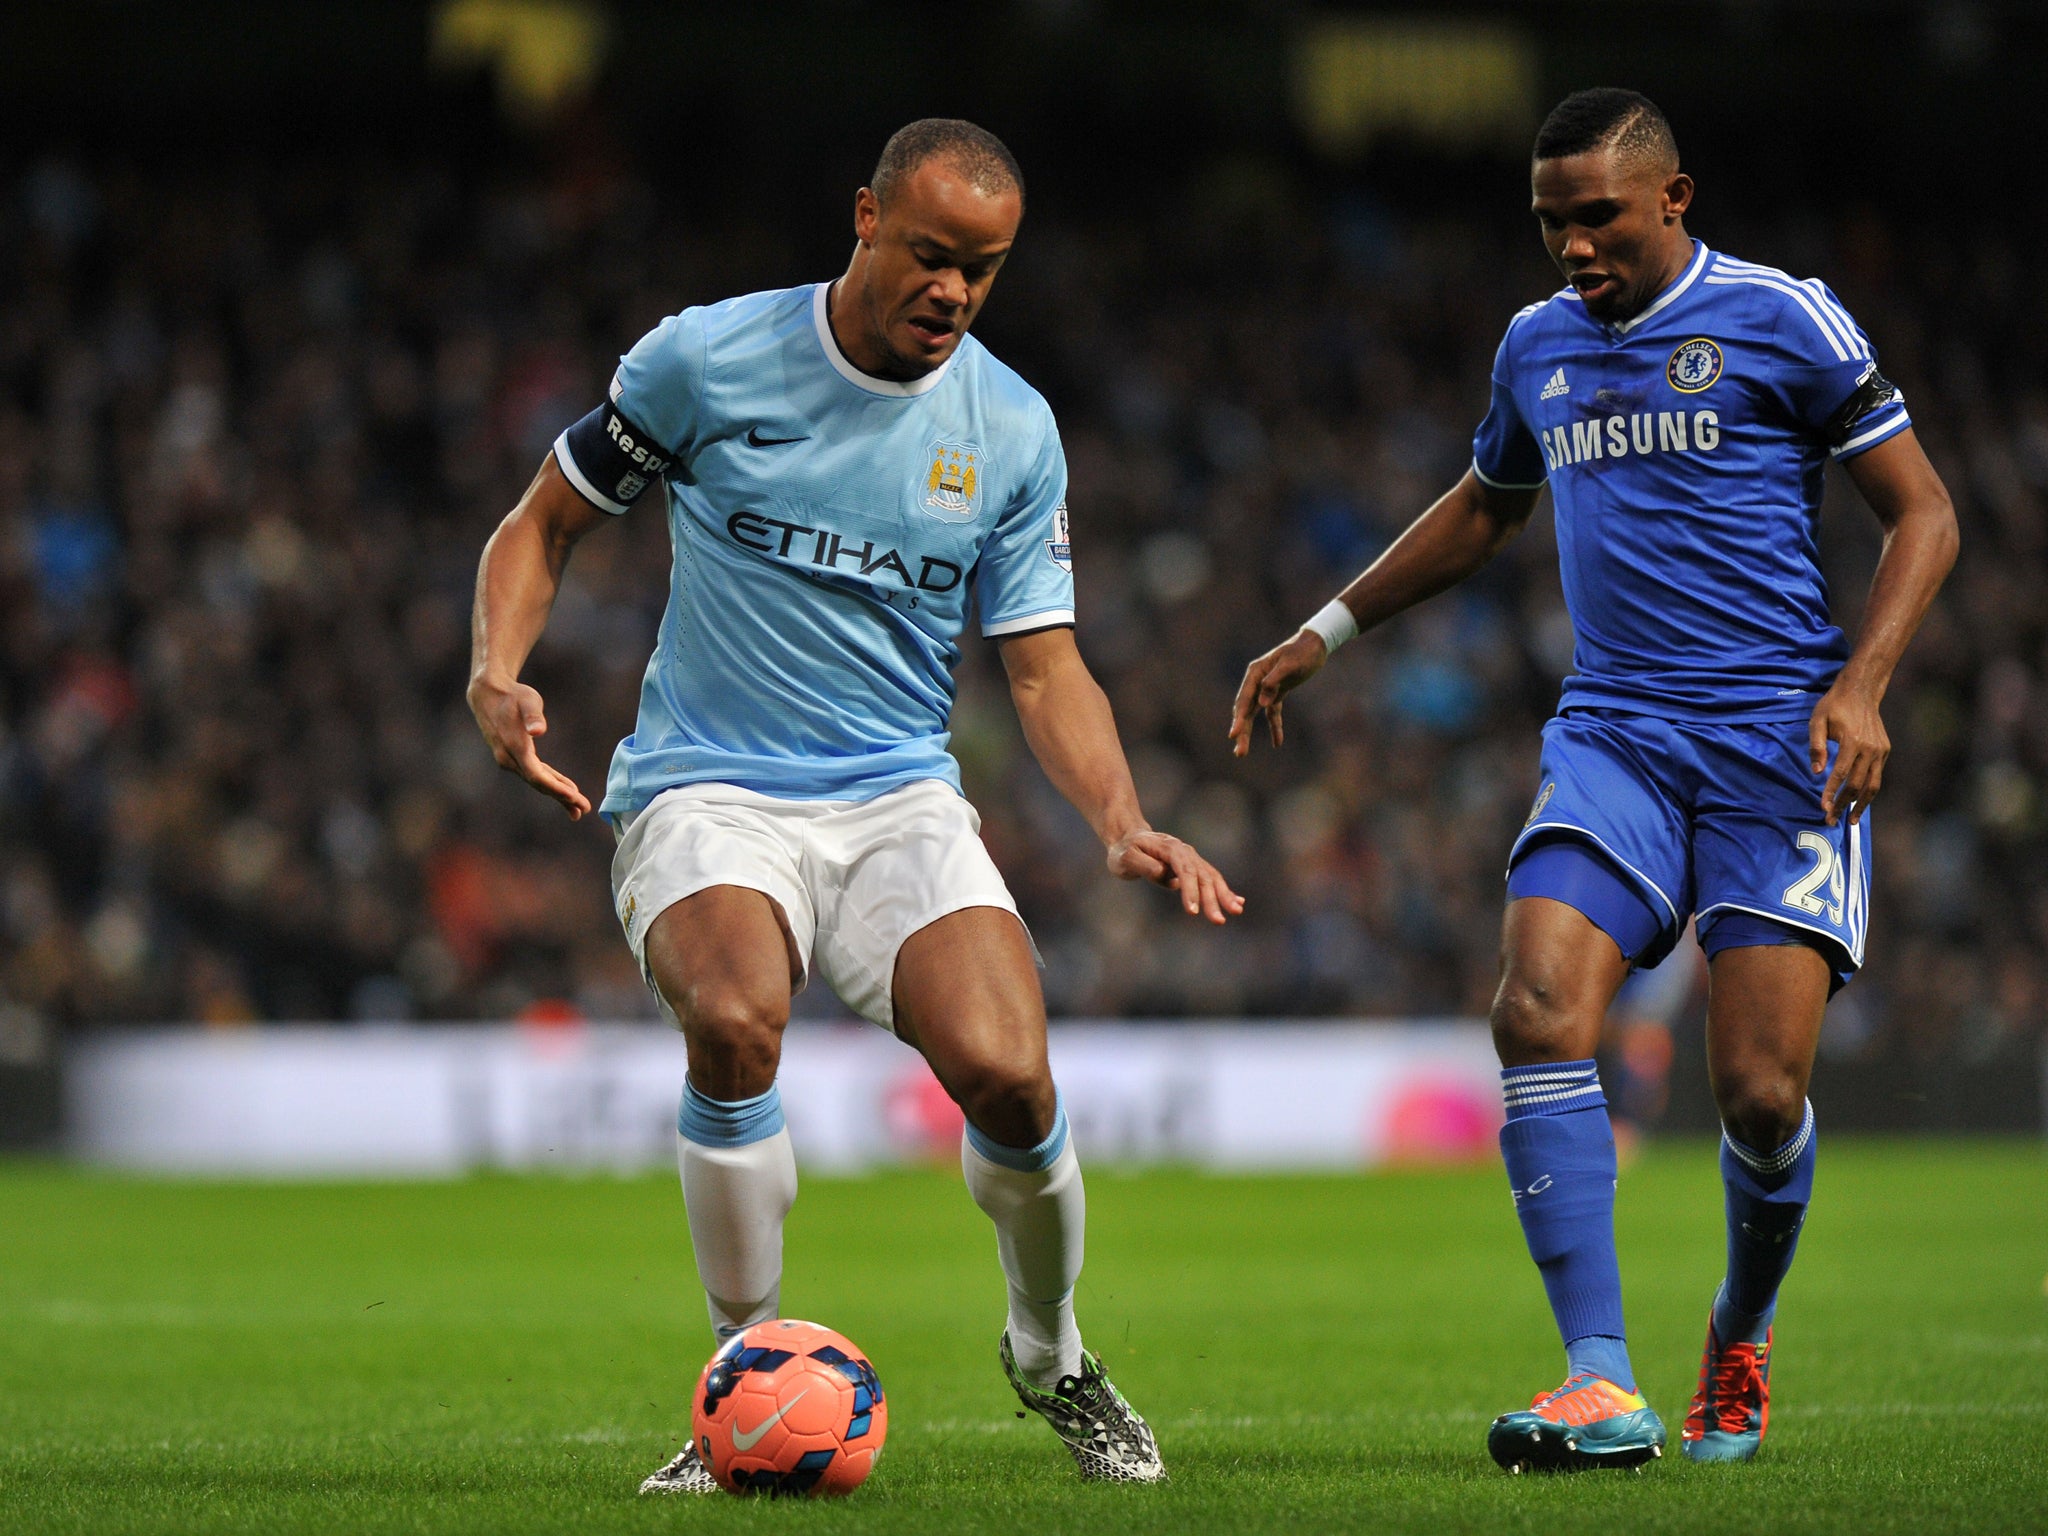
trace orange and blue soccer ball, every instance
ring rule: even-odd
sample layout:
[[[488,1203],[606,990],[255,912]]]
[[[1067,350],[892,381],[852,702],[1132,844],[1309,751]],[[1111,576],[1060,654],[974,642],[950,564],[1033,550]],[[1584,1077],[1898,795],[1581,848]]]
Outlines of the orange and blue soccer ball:
[[[708,1362],[698,1382],[693,1405],[693,1431],[701,1459],[719,1484],[732,1493],[812,1496],[850,1494],[872,1471],[886,1437],[887,1415],[883,1391],[873,1367],[854,1344],[839,1333],[812,1323],[782,1318],[755,1325],[727,1341]]]

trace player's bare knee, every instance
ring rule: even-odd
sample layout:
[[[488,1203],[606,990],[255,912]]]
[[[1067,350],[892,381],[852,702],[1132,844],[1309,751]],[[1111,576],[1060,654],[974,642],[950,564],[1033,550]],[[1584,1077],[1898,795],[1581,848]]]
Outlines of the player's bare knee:
[[[1781,1146],[1798,1133],[1805,1111],[1804,1084],[1782,1068],[1770,1067],[1740,1072],[1715,1085],[1717,1107],[1729,1135],[1746,1147],[1767,1152]]]
[[[1569,999],[1547,977],[1513,968],[1503,978],[1489,1016],[1495,1047],[1504,1064],[1517,1065],[1543,1061],[1573,1059],[1577,1020]]]
[[[730,1100],[755,1096],[773,1084],[779,1064],[781,1040],[790,1013],[787,997],[751,995],[741,987],[701,984],[686,991],[678,1011],[687,1040],[690,1077],[700,1091],[712,1098]]]
[[[1056,1096],[1052,1077],[1044,1060],[1022,1055],[989,1054],[953,1064],[945,1085],[970,1120],[996,1140],[1013,1145],[1031,1145],[1050,1133],[1054,1121]]]

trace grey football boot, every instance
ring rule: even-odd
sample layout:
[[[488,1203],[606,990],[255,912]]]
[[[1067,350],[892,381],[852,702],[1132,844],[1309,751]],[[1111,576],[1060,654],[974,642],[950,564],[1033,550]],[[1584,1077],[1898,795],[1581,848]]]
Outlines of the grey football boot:
[[[659,1494],[706,1494],[718,1491],[719,1486],[701,1460],[693,1439],[670,1461],[643,1481],[639,1489],[640,1495]]]
[[[1080,1374],[1063,1376],[1050,1390],[1033,1386],[1019,1373],[1006,1331],[998,1350],[1005,1375],[1025,1406],[1045,1418],[1069,1449],[1084,1480],[1156,1484],[1167,1477],[1152,1431],[1108,1378],[1098,1357],[1083,1349]]]

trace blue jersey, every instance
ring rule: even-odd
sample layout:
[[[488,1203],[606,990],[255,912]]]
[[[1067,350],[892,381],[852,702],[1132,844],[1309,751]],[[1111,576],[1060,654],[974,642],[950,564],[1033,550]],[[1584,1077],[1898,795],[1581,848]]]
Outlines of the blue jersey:
[[[1869,449],[1910,424],[1901,395],[1879,374],[1869,341],[1826,286],[1713,253],[1697,242],[1686,271],[1637,317],[1611,326],[1594,318],[1570,289],[1517,314],[1494,361],[1491,410],[1474,438],[1474,472],[1496,488],[1551,487],[1564,593],[1576,635],[1573,675],[1566,679],[1560,709],[1586,705],[1695,720],[1804,720],[1847,658],[1846,643],[1831,617],[1815,539],[1825,463]]]
[[[715,780],[787,799],[867,799],[922,778],[960,785],[947,728],[970,593],[984,635],[1002,636],[1074,622],[1064,454],[1045,400],[969,336],[940,370],[908,384],[866,376],[843,357],[826,321],[828,284],[736,298],[667,318],[623,358],[605,405],[564,433],[553,450],[564,475],[599,508],[621,514],[656,477],[665,477],[674,558],[668,604],[644,680],[636,729],[615,751],[602,810],[611,816],[638,810],[664,788]]]

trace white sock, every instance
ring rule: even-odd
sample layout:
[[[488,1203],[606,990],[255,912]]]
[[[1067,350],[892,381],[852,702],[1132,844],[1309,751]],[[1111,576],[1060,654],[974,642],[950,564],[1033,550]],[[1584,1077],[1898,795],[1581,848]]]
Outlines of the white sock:
[[[706,1294],[710,1319],[720,1340],[779,1315],[784,1220],[797,1194],[797,1172],[790,1137],[781,1119],[779,1100],[773,1105],[773,1132],[738,1145],[707,1143],[729,1139],[719,1133],[726,1128],[706,1123],[705,1105],[718,1112],[738,1108],[707,1099],[688,1087],[678,1133],[678,1164],[697,1269]],[[740,1134],[757,1134],[766,1119],[758,1109],[761,1099],[745,1101],[753,1124]]]
[[[1061,1108],[1048,1141],[1029,1151],[999,1147],[970,1125],[962,1139],[962,1167],[969,1193],[996,1226],[1000,1262],[1008,1284],[1008,1333],[1020,1373],[1035,1386],[1046,1386],[1080,1370],[1082,1345],[1074,1315],[1073,1290],[1082,1267],[1085,1229],[1085,1195],[1080,1168]]]

